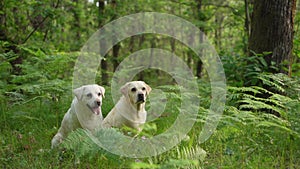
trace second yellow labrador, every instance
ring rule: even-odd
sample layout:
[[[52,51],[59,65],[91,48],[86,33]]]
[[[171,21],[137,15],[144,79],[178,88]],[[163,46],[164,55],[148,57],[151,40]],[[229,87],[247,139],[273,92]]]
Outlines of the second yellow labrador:
[[[124,126],[127,126],[136,129],[139,131],[143,130],[142,129],[142,125],[146,122],[146,119],[147,113],[145,109],[145,105],[146,99],[151,90],[151,87],[144,82],[142,81],[134,81],[126,83],[124,86],[122,86],[120,90],[122,94],[122,95],[120,99],[115,106],[104,119],[102,125],[105,128],[112,127],[116,127],[120,128]]]

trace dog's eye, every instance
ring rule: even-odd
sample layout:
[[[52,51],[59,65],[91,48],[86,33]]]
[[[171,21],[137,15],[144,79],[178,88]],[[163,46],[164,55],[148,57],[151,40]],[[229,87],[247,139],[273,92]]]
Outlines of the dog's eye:
[[[144,87],[141,89],[144,91],[147,89]]]
[[[90,93],[89,92],[86,96],[90,98],[92,97],[92,94]]]
[[[136,92],[138,90],[136,88],[132,88],[131,90],[132,92]]]
[[[101,96],[101,93],[99,91],[98,96]]]

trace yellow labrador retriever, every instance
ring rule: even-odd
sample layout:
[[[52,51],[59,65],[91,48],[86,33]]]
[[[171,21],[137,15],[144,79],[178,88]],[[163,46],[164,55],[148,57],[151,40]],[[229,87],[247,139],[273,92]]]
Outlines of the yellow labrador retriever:
[[[102,98],[104,98],[105,89],[101,86],[94,84],[92,85],[86,85],[76,89],[72,92],[76,95],[75,96],[69,109],[66,114],[65,114],[60,127],[57,133],[53,138],[51,144],[51,148],[55,148],[58,144],[62,142],[63,139],[67,137],[70,132],[78,128],[82,128],[87,129],[92,131],[97,128],[100,127],[103,119],[102,112],[101,113]]]
[[[146,121],[147,111],[146,113],[145,106],[145,102],[147,97],[151,90],[151,87],[144,82],[142,81],[133,81],[127,83],[123,86],[122,86],[120,90],[123,95],[122,95],[120,99],[115,106],[104,119],[102,125],[104,128],[113,127],[111,126],[120,128],[124,126],[127,126],[136,129],[141,132],[142,126]]]

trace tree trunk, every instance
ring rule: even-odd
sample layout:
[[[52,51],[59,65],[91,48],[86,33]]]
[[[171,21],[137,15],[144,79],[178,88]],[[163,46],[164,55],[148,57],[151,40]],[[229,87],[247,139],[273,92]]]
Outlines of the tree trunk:
[[[296,0],[254,0],[254,6],[252,19],[251,26],[251,33],[249,41],[249,50],[254,52],[257,54],[262,54],[265,52],[272,52],[265,55],[265,59],[268,65],[270,72],[276,73],[281,72],[285,72],[286,68],[281,67],[284,61],[290,61],[293,45],[293,30],[294,20],[296,5]],[[278,70],[272,69],[271,70],[270,66],[275,66],[279,68]]]
[[[113,70],[114,72],[117,68],[119,64],[118,59],[120,48],[120,46],[121,48],[120,43],[118,43],[114,45],[112,50],[113,60],[112,59],[113,65]],[[116,12],[117,2],[114,0],[112,0],[111,4],[114,11],[113,15],[112,20],[115,20],[117,16],[117,10]],[[113,42],[117,41],[115,36],[112,37],[113,41]],[[119,28],[115,27],[116,29],[112,31],[114,31],[114,32],[118,31],[118,29]]]
[[[112,50],[113,60],[113,71],[117,71],[116,70],[119,64],[118,59],[120,47],[120,43],[119,43],[115,45],[114,45]]]
[[[250,4],[249,0],[244,0],[245,8],[245,19],[244,28],[246,41],[245,39],[244,44],[244,53],[245,51],[246,55],[249,55],[249,51],[247,43],[248,38],[249,39],[251,31],[251,26],[250,22],[251,22],[250,16],[249,5]]]
[[[0,1],[0,9],[4,11],[2,12],[0,14],[0,40],[7,41],[6,30],[6,13],[4,12],[5,3],[2,1]]]
[[[198,56],[197,60],[196,69],[196,76],[199,78],[201,78],[202,70],[202,66],[203,64],[200,58]],[[202,10],[202,0],[196,0],[197,6],[197,15],[199,19],[201,10]],[[199,35],[201,36],[200,39],[200,44],[204,43],[203,42],[203,34]],[[204,33],[204,29],[202,27],[198,28]],[[204,49],[200,49],[202,50]],[[201,52],[203,51],[199,51]]]
[[[218,51],[222,51],[223,50],[222,43],[222,35],[223,37],[222,32],[223,34],[222,26],[225,16],[224,18],[223,13],[219,12],[216,12],[215,17],[215,24],[217,25],[215,29],[215,44]]]
[[[250,29],[251,31],[250,26],[250,16],[249,7],[249,3],[248,1],[250,0],[244,0],[245,8],[245,23],[244,27],[245,27],[246,36],[249,37],[250,35]]]
[[[145,35],[143,34],[139,36],[139,42],[138,49],[141,49],[143,44],[145,40]],[[143,71],[139,73],[138,80],[144,80],[144,72]]]
[[[202,67],[203,65],[200,59],[197,63],[197,67],[196,76],[199,78],[201,78],[202,74]]]
[[[107,61],[104,59],[102,59],[101,62],[101,84],[104,85],[108,85],[108,75],[107,71],[108,67]],[[98,3],[99,3],[98,12],[98,27],[100,28],[102,27],[104,23],[103,24],[103,20],[102,18],[104,14],[104,7],[105,5],[104,0],[99,0]],[[101,46],[106,46],[104,41],[102,41],[104,40],[100,41],[100,48],[101,50]],[[101,56],[104,57],[106,56]]]
[[[132,53],[134,51],[135,37],[136,36],[132,36],[131,38],[130,36],[130,40],[128,48],[130,53]]]

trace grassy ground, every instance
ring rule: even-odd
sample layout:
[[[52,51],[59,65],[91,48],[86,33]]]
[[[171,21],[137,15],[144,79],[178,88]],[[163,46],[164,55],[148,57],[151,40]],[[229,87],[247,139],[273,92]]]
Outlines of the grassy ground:
[[[300,168],[300,141],[298,137],[277,126],[270,126],[257,125],[257,123],[249,123],[251,116],[247,114],[244,118],[232,119],[236,116],[235,111],[232,107],[228,107],[219,125],[217,130],[209,140],[200,145],[197,142],[197,136],[201,130],[202,123],[198,122],[189,133],[189,138],[176,147],[167,152],[155,157],[142,159],[134,159],[121,157],[100,151],[78,155],[77,150],[51,150],[50,145],[51,139],[57,131],[63,116],[67,110],[71,102],[71,95],[67,95],[57,101],[51,101],[42,99],[20,104],[9,102],[2,102],[1,106],[0,123],[0,168],[185,168],[189,167],[202,168],[276,168]],[[158,133],[171,124],[176,116],[174,102],[166,108],[167,114],[156,121],[158,128],[154,133]],[[108,91],[102,113],[106,114],[113,106]],[[300,125],[299,121],[292,123],[289,127],[299,131]],[[204,149],[207,153],[206,158],[199,160],[202,155],[196,154],[201,152],[200,147]],[[300,112],[300,106],[295,105],[293,110],[289,110],[291,114]],[[238,111],[240,116],[245,112]]]

